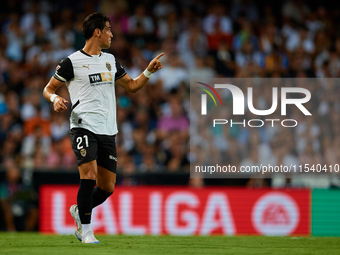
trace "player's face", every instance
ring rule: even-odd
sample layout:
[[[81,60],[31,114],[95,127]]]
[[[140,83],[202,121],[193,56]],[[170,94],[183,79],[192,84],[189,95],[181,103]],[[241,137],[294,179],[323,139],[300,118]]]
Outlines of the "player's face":
[[[109,48],[111,44],[111,39],[113,36],[112,32],[111,31],[111,26],[109,22],[106,22],[106,26],[105,27],[102,31],[100,38],[102,44],[102,48]]]

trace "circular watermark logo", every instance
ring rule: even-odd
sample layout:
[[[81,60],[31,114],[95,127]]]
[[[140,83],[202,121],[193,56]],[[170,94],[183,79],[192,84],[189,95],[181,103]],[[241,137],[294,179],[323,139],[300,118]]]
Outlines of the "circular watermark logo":
[[[289,196],[283,193],[277,192],[271,192],[259,198],[255,204],[252,211],[252,221],[253,225],[258,232],[264,235],[288,235],[292,233],[298,225],[299,219],[299,209],[295,201]]]

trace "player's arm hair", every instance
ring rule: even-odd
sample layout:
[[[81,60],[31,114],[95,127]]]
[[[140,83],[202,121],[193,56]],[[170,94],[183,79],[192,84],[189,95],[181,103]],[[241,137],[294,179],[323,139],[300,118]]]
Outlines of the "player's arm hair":
[[[134,93],[141,89],[148,81],[149,80],[142,72],[139,76],[133,79],[127,74],[125,75],[121,78],[115,81],[116,83],[122,87],[127,91],[131,93]]]
[[[60,81],[53,77],[52,77],[48,83],[45,87],[43,91],[43,95],[46,100],[50,102],[50,99],[53,94],[55,94],[55,93],[60,86],[64,84],[64,82]]]

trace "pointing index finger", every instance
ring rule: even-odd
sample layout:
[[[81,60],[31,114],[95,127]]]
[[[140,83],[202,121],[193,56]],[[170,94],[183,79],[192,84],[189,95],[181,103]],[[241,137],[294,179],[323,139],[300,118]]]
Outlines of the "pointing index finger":
[[[157,58],[157,60],[165,54],[163,51],[162,53],[155,57],[156,60]]]

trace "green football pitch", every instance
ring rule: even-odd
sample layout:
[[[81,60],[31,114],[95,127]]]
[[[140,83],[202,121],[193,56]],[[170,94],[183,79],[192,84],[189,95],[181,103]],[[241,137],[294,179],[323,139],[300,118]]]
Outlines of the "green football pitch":
[[[155,254],[159,255],[174,254],[178,255],[187,254],[248,254],[340,254],[340,238],[322,237],[275,237],[243,236],[232,237],[218,236],[207,237],[195,236],[186,237],[176,236],[132,236],[120,235],[116,236],[104,235],[96,235],[97,239],[101,241],[101,244],[82,244],[77,240],[75,236],[67,235],[42,235],[35,233],[12,233],[0,232],[0,254],[42,254],[46,255],[57,254],[65,255],[70,254],[94,255],[111,254],[123,255],[144,254],[150,255]]]

